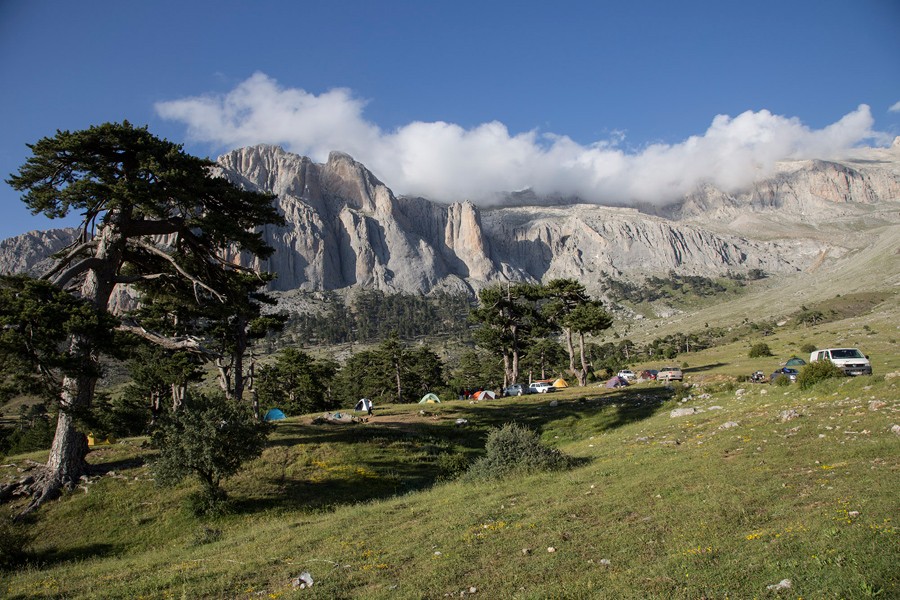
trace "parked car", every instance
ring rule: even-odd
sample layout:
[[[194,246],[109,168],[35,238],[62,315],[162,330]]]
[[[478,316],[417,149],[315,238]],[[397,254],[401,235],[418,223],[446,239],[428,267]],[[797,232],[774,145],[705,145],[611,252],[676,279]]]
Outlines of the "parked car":
[[[683,381],[683,374],[680,368],[676,367],[663,367],[658,372],[657,377],[657,381]]]
[[[630,370],[620,370],[617,375],[622,378],[629,382],[629,383],[635,381],[637,378],[636,374]]]
[[[647,369],[649,370],[644,370],[640,372],[638,378],[639,380],[650,381],[657,379],[658,371],[653,369]]]
[[[814,351],[810,354],[810,362],[825,360],[830,360],[834,365],[843,370],[846,375],[872,375],[872,369],[871,364],[867,356],[855,348],[831,348]]]
[[[771,374],[769,380],[771,384],[779,377],[788,377],[791,382],[796,382],[799,371],[796,369],[788,367],[783,367],[778,369]]]
[[[532,382],[529,387],[531,391],[530,393],[544,393],[552,391],[555,389],[550,382],[542,381]]]
[[[527,386],[520,384],[516,383],[509,386],[505,388],[504,392],[506,396],[516,396],[529,394],[534,392]]]

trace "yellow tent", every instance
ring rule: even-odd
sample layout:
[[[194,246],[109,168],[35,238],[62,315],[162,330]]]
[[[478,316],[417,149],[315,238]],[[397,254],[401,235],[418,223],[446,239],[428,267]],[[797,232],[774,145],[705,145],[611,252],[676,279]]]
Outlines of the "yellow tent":
[[[562,378],[557,378],[552,384],[554,388],[563,388],[568,387],[568,385],[566,381]]]
[[[93,433],[87,434],[88,446],[91,447],[98,445],[109,445],[115,442],[115,439],[110,436],[103,439],[96,439]]]

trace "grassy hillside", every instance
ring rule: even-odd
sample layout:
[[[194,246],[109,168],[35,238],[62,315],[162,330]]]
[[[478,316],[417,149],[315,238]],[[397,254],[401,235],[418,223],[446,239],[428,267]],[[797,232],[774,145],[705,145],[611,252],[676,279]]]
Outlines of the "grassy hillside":
[[[900,362],[896,305],[879,304],[874,312],[808,328],[783,328],[765,339],[778,357],[747,359],[751,339],[675,359],[689,362],[684,388],[649,383],[618,390],[573,387],[551,394],[477,403],[456,400],[438,405],[380,405],[367,424],[317,426],[308,415],[278,424],[265,454],[225,485],[232,499],[230,515],[199,520],[182,507],[191,485],[166,490],[153,484],[148,466],[154,454],[137,438],[94,450],[88,458],[104,472],[40,511],[27,526],[34,536],[28,565],[0,574],[0,595],[10,598],[432,598],[471,596],[486,598],[829,598],[900,597],[900,515],[900,437],[890,429],[900,422]],[[484,482],[457,478],[466,465],[482,453],[489,429],[514,420],[539,432],[543,441],[578,459],[571,470]],[[813,389],[736,383],[735,377],[760,368],[768,371],[805,342],[857,345],[872,356],[875,376],[825,381]],[[19,477],[44,455],[11,456],[0,468],[0,480]],[[294,589],[291,580],[308,571],[315,582],[311,589]],[[674,409],[695,409],[695,413],[673,418]],[[790,589],[768,589],[788,578]]]

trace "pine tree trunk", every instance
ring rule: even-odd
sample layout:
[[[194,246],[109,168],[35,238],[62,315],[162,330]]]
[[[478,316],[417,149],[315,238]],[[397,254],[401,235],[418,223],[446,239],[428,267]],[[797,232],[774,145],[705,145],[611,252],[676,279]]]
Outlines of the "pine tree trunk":
[[[573,343],[572,338],[572,330],[566,327],[565,332],[566,336],[567,348],[569,356],[569,371],[574,375],[578,375],[575,368],[575,359]],[[584,385],[583,383],[580,385]]]
[[[95,352],[95,341],[88,336],[73,336],[70,341],[69,352],[81,367],[78,376],[64,376],[60,398],[60,408],[55,435],[46,466],[43,471],[25,491],[32,495],[32,501],[22,514],[27,514],[41,506],[45,502],[58,497],[63,489],[73,489],[89,467],[85,459],[88,449],[86,436],[75,429],[75,417],[90,410],[99,371],[99,362]],[[94,258],[97,262],[93,268],[87,271],[81,290],[81,297],[92,303],[97,310],[106,312],[115,284],[115,279],[124,250],[125,240],[121,233],[120,226],[125,217],[120,216],[105,227],[100,234]]]
[[[586,385],[586,381],[588,370],[587,360],[585,354],[584,334],[579,332],[579,346],[581,357],[581,370],[577,374],[579,384],[582,388]]]

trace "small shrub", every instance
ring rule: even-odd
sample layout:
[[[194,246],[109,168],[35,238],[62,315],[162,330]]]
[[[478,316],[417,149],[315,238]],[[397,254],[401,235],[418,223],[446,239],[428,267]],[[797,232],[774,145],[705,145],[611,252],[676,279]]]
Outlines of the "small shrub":
[[[474,479],[486,479],[501,478],[514,473],[525,473],[566,468],[573,460],[558,450],[543,445],[536,433],[524,426],[513,423],[508,423],[500,428],[494,429],[489,433],[485,446],[486,454],[475,462],[466,474]]]
[[[11,520],[10,515],[0,513],[0,570],[12,569],[24,563],[28,557],[28,549],[34,538],[25,524]]]
[[[817,346],[813,344],[809,343],[802,345],[800,348],[801,351],[807,354],[811,354],[813,352],[817,349]]]
[[[805,390],[820,382],[830,378],[835,378],[844,376],[843,371],[832,363],[826,360],[812,362],[801,369],[797,378],[798,383],[801,389]]]
[[[445,452],[438,455],[436,463],[440,473],[439,480],[449,480],[454,479],[464,474],[469,465],[468,459],[464,454],[458,453]]]
[[[769,357],[773,355],[769,346],[765,343],[757,343],[751,347],[748,355],[750,358]]]
[[[790,386],[791,382],[790,378],[787,375],[781,374],[776,376],[772,383],[777,386],[781,387],[785,387]]]
[[[189,507],[196,515],[213,515],[225,510],[226,493],[218,486],[222,480],[238,472],[243,463],[259,456],[264,448],[269,430],[268,424],[256,421],[248,406],[227,400],[222,396],[200,395],[188,400],[180,410],[164,416],[153,434],[153,444],[161,451],[153,467],[157,482],[161,485],[175,485],[187,477],[196,476],[203,485],[203,492],[189,498]]]

